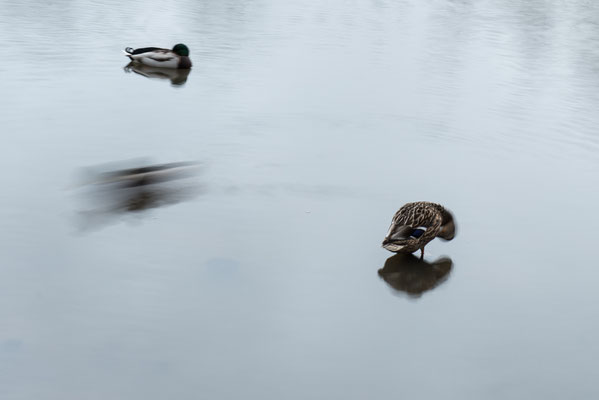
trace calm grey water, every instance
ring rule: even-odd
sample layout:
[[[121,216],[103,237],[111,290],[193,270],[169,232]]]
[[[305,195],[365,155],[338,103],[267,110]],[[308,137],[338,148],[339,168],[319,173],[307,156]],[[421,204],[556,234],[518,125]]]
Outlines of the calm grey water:
[[[599,3],[584,0],[528,1],[178,1],[0,1],[0,35],[3,39],[0,108],[0,399],[387,399],[589,399],[598,397],[599,278],[597,245],[599,220]],[[192,189],[194,194],[136,207],[108,204],[112,195],[80,185],[80,176],[121,165],[181,162],[198,161],[200,172],[175,183]],[[459,230],[456,240],[428,244],[424,264],[394,258],[379,246],[394,212],[404,203],[419,200],[439,201],[454,212]],[[194,68],[187,77],[149,78],[125,69],[124,47],[171,46],[180,41],[190,46]]]

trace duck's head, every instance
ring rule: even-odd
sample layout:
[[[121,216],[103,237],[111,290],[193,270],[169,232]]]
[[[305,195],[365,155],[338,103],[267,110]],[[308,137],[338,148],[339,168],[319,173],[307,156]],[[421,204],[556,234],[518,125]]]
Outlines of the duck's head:
[[[445,240],[452,240],[455,236],[456,231],[456,227],[453,216],[448,210],[444,209],[442,213],[442,221],[441,226],[439,232],[437,236]]]
[[[180,56],[189,56],[189,50],[187,46],[181,43],[179,43],[174,46],[172,50],[175,53]]]

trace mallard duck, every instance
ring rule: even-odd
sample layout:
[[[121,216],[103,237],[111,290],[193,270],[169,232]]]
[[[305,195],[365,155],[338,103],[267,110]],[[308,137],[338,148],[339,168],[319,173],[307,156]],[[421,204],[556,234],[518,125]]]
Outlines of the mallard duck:
[[[172,50],[165,49],[154,47],[150,47],[134,49],[128,46],[124,51],[126,56],[130,58],[132,61],[141,63],[153,67],[176,69],[189,69],[192,65],[189,55],[189,50],[185,44],[176,44]]]
[[[441,205],[429,202],[415,202],[404,204],[395,214],[392,219],[391,225],[382,243],[382,247],[390,251],[398,253],[412,253],[420,249],[422,260],[424,253],[424,247],[432,240],[437,237],[441,238],[448,241],[454,238],[456,229],[453,215]]]

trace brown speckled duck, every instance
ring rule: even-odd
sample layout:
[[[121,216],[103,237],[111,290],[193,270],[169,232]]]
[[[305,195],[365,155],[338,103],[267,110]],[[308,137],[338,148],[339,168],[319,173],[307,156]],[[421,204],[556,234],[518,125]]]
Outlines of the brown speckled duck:
[[[420,249],[422,260],[424,253],[424,247],[437,236],[448,241],[454,238],[456,230],[454,219],[452,214],[441,205],[435,203],[423,202],[419,202],[407,203],[398,210],[393,217],[390,227],[382,243],[382,247],[390,251],[398,253],[412,253]]]

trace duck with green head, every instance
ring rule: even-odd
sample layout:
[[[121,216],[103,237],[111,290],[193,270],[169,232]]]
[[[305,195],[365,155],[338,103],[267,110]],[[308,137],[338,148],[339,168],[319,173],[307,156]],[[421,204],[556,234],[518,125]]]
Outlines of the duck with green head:
[[[132,62],[137,62],[149,66],[154,67],[174,69],[190,69],[192,65],[189,55],[189,50],[187,46],[181,43],[175,45],[172,50],[154,47],[149,47],[134,49],[128,46],[124,51],[126,56],[130,58]]]

